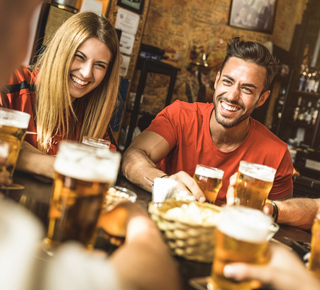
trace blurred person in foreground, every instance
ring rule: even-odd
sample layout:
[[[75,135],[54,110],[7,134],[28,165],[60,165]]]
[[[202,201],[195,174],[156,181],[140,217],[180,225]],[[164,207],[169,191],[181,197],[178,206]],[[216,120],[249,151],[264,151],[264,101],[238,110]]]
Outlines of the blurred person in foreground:
[[[31,213],[20,206],[8,200],[0,200],[0,226],[2,233],[0,240],[0,289],[13,290],[41,290],[88,289],[92,290],[109,289],[181,289],[176,267],[161,236],[154,222],[138,206],[127,202],[111,211],[113,223],[102,222],[101,226],[108,232],[117,234],[126,235],[126,242],[108,259],[87,252],[77,244],[69,244],[61,248],[61,252],[49,263],[45,264],[36,258],[39,244],[44,235],[43,229],[39,222]],[[42,1],[38,0],[0,0],[0,39],[2,44],[0,48],[0,83],[1,87],[5,84],[15,67],[21,63],[26,55],[30,30],[30,21],[35,10]]]
[[[32,116],[27,130],[34,134],[27,134],[21,148],[16,169],[22,171],[38,174],[53,178],[53,164],[60,140],[72,140],[81,142],[84,136],[95,137],[111,141],[111,149],[116,151],[116,143],[109,123],[118,97],[120,61],[119,42],[115,29],[105,17],[101,17],[92,12],[87,11],[77,13],[66,20],[53,35],[46,48],[33,66],[23,66],[16,70],[1,95],[0,104],[4,107],[25,112]]]
[[[177,101],[172,104],[159,113],[148,128],[137,137],[123,155],[122,171],[129,180],[147,190],[151,192],[151,186],[144,177],[153,180],[158,177],[169,176],[179,182],[180,186],[190,190],[199,201],[204,201],[205,197],[192,177],[197,164],[201,164],[222,169],[224,173],[222,184],[215,204],[220,205],[226,202],[226,195],[230,176],[238,170],[239,162],[243,160],[266,165],[277,170],[273,186],[269,195],[269,199],[283,199],[291,197],[293,185],[292,179],[293,167],[291,157],[286,144],[260,123],[250,116],[254,109],[263,105],[266,101],[270,94],[269,87],[278,69],[278,64],[266,47],[256,42],[242,41],[238,38],[234,38],[228,46],[226,56],[221,68],[216,77],[213,104],[205,103],[188,103]]]
[[[270,285],[274,288],[280,290],[320,290],[320,281],[311,274],[296,254],[281,246],[271,245],[271,259],[269,263],[262,266],[258,266],[241,263],[237,263],[229,264],[224,267],[224,275],[228,278],[234,279],[238,281],[249,279],[259,280],[261,282],[266,285]]]

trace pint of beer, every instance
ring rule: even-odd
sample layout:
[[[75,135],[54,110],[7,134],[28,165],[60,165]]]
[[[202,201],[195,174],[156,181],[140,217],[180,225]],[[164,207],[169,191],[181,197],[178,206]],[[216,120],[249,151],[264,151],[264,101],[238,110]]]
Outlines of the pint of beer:
[[[235,190],[235,198],[238,198],[240,205],[262,210],[263,206],[264,206],[269,193],[273,185],[274,178],[276,173],[276,169],[267,166],[244,161],[240,161],[240,163]]]
[[[203,192],[205,196],[207,201],[214,204],[217,197],[219,191],[222,185],[222,180],[224,172],[224,171],[216,168],[198,164],[195,171],[193,178],[197,183],[199,187]]]
[[[22,142],[24,138],[29,124],[30,114],[14,110],[4,108],[0,108],[0,140],[5,142],[9,144],[9,152],[6,165],[0,167],[0,173],[7,170],[12,178],[15,169],[21,146],[21,142]]]
[[[316,218],[312,227],[312,233],[311,250],[311,254],[308,267],[309,271],[311,271],[319,280],[320,278],[320,211],[316,214]]]
[[[230,263],[241,262],[252,264],[264,264],[268,262],[270,258],[268,239],[269,231],[272,221],[271,217],[258,210],[240,206],[225,206],[222,210],[219,216],[215,240],[215,246],[214,259],[212,269],[212,273],[213,289],[218,290],[251,290],[250,285],[251,281],[239,282],[226,278],[223,274],[224,266]]]
[[[84,136],[82,142],[84,144],[91,146],[103,148],[102,147],[110,148],[110,146],[111,142],[107,140],[103,139],[97,138],[86,136]]]
[[[106,190],[115,183],[117,177],[120,161],[120,154],[104,148],[91,147],[86,145],[67,141],[62,141],[59,146],[59,150],[54,164],[55,176],[49,211],[49,223],[47,236],[44,241],[45,249],[49,252],[57,246],[62,243],[69,240],[77,240],[90,250],[94,247],[97,231],[97,223],[104,204]]]

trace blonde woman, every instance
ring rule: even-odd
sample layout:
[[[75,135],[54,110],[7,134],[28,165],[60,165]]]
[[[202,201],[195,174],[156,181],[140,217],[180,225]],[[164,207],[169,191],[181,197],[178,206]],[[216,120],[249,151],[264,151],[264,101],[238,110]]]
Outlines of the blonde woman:
[[[107,20],[91,12],[81,12],[68,19],[57,31],[44,52],[33,67],[23,67],[15,72],[10,81],[10,85],[6,87],[0,101],[2,106],[30,113],[32,117],[27,130],[34,134],[28,134],[22,147],[16,169],[52,177],[54,156],[57,152],[59,142],[64,139],[81,141],[84,136],[103,138],[112,141],[111,149],[115,149],[115,143],[109,123],[116,103],[118,93],[120,56],[118,38],[115,30]]]

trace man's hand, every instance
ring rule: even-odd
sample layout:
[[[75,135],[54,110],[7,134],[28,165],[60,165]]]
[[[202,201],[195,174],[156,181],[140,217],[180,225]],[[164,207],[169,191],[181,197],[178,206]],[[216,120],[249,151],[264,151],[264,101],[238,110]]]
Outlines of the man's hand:
[[[98,227],[101,227],[105,232],[114,236],[121,237],[125,237],[126,235],[128,223],[130,222],[130,220],[137,216],[147,217],[148,216],[145,210],[144,210],[138,205],[128,201],[117,204],[112,210],[102,212],[98,222]]]
[[[170,176],[169,178],[174,180],[178,182],[179,183],[178,187],[182,190],[186,190],[192,193],[196,198],[199,202],[204,202],[206,199],[205,195],[203,193],[194,179],[187,173],[183,171],[181,171],[177,173]]]

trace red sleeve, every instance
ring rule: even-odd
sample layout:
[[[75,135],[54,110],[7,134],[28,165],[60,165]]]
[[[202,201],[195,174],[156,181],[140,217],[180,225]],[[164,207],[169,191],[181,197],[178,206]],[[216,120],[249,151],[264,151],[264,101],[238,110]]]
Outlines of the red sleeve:
[[[175,114],[179,115],[180,108],[175,103],[169,106],[168,106],[161,111],[151,123],[149,127],[145,130],[149,130],[154,132],[158,134],[164,138],[169,144],[171,148],[172,149],[177,143],[177,136],[175,122],[174,118]],[[172,111],[176,112],[173,115]]]
[[[287,149],[278,169],[276,175],[273,188],[271,190],[268,197],[270,199],[279,199],[284,197],[288,194],[293,190],[293,182],[292,178],[293,170],[293,166],[291,156],[289,150]]]

